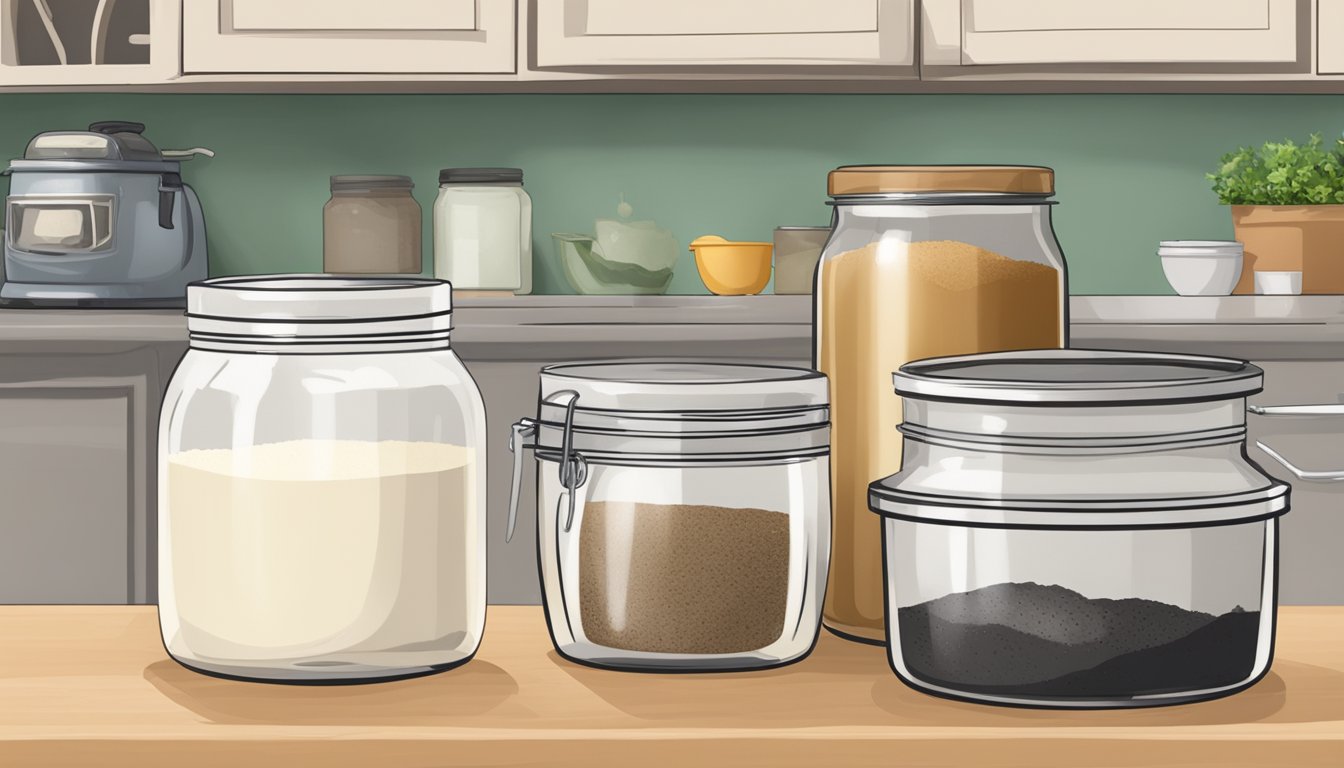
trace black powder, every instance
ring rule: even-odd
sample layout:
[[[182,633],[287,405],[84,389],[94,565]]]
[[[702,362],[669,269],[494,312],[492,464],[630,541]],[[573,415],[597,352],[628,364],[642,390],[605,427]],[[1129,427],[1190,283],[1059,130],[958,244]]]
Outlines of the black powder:
[[[1237,608],[1220,616],[1187,610],[1161,602],[1141,599],[1092,599],[1062,587],[1025,583],[1003,583],[898,609],[898,640],[905,667],[920,681],[969,693],[1064,698],[1118,698],[1214,688],[1245,682],[1254,666],[1260,628],[1260,613]]]

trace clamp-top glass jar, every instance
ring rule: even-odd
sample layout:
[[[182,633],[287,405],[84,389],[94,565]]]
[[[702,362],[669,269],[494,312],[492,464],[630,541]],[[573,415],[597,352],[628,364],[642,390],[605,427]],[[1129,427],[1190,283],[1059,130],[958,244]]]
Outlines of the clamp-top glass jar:
[[[485,616],[485,412],[477,386],[449,346],[452,287],[438,280],[279,276],[268,278],[222,278],[187,288],[190,348],[169,384],[161,417],[159,459],[159,610],[163,640],[171,656],[188,667],[225,677],[291,682],[348,682],[409,676],[444,669],[469,660],[481,639]]]
[[[533,438],[538,464],[538,550],[549,629],[556,649],[568,659],[611,668],[676,671],[711,671],[769,667],[801,659],[811,648],[818,632],[829,539],[827,387],[825,379],[814,371],[771,366],[649,361],[556,365],[542,369],[539,416],[513,425],[514,486],[509,527],[512,532],[522,471],[522,440]]]
[[[814,352],[818,369],[829,376],[832,394],[833,546],[824,615],[826,626],[841,636],[880,643],[884,636],[880,526],[866,508],[868,483],[898,471],[901,465],[900,400],[891,390],[890,374],[910,361],[938,356],[1065,346],[1067,323],[1065,263],[1049,222],[1054,173],[1048,168],[1021,166],[849,166],[832,171],[827,184],[834,206],[833,231],[817,271]]]

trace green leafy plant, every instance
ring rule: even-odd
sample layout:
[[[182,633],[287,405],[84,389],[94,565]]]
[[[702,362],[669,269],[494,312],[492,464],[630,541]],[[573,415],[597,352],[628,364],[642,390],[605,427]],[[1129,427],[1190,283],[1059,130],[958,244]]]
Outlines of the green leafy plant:
[[[1244,147],[1224,155],[1218,172],[1206,174],[1221,203],[1235,205],[1283,205],[1344,204],[1344,138],[1336,139],[1333,147],[1327,148],[1319,134],[1313,134],[1307,142],[1299,145],[1290,140],[1267,142],[1259,149]]]

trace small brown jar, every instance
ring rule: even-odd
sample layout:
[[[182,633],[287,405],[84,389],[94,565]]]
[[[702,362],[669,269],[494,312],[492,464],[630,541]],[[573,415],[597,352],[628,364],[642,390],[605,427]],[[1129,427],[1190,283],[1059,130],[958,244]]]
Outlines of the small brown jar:
[[[412,194],[414,185],[410,177],[394,175],[331,176],[331,197],[324,207],[324,271],[328,273],[371,273],[375,274],[418,273],[422,272],[422,211]]]

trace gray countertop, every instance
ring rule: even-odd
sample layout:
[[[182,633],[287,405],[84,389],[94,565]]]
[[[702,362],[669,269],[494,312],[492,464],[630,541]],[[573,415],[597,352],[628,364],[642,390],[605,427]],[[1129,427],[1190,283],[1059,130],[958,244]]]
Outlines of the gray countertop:
[[[725,339],[725,326],[731,326],[733,339],[758,344],[760,356],[810,356],[812,297],[764,295],[744,297],[686,296],[540,296],[462,299],[458,302],[454,343],[467,356],[480,359],[511,359],[516,347],[549,346],[560,359],[600,344],[604,356],[645,353],[645,344],[659,343],[659,354],[693,354],[696,343]],[[1137,347],[1156,350],[1197,348],[1204,352],[1260,359],[1328,359],[1342,355],[1335,343],[1344,342],[1344,296],[1263,297],[1077,296],[1070,302],[1072,339],[1074,346]],[[0,340],[19,341],[173,340],[185,338],[185,317],[176,310],[54,310],[0,309]]]

